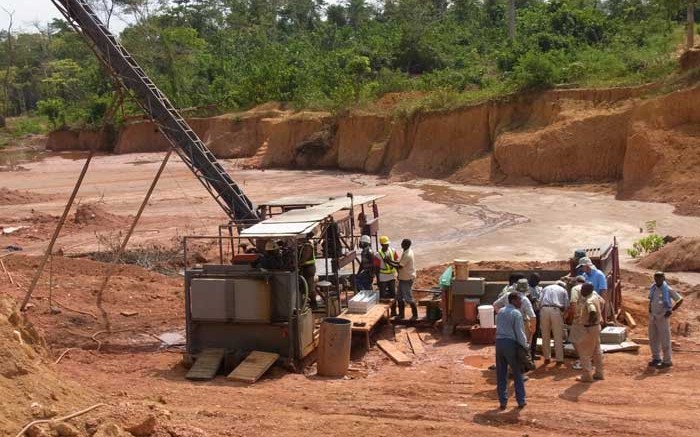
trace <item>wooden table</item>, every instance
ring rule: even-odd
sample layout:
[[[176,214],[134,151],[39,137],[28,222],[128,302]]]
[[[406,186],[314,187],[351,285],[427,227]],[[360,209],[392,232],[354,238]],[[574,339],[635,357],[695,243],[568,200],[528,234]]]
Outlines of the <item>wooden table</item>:
[[[352,333],[361,333],[365,335],[365,340],[367,349],[371,348],[370,341],[370,333],[375,326],[382,320],[389,320],[389,311],[390,305],[379,303],[381,304],[376,304],[366,313],[348,313],[346,310],[337,317],[345,318],[352,322]],[[364,324],[365,325],[359,326],[356,324]]]

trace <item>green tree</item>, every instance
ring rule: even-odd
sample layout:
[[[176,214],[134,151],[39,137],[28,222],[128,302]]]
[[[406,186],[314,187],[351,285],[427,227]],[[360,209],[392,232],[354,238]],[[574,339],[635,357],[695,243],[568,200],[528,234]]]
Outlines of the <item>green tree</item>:
[[[371,72],[369,57],[361,56],[354,56],[348,63],[347,70],[352,78],[354,94],[354,98],[356,102],[360,100],[360,93],[362,88],[362,84],[364,80]]]

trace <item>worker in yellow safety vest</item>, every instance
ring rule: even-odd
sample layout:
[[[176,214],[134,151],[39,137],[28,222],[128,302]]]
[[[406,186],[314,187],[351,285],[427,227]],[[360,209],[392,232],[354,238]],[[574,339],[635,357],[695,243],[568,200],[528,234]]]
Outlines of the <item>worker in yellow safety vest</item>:
[[[377,253],[376,258],[379,264],[378,283],[381,299],[396,299],[396,281],[397,269],[391,264],[399,261],[398,255],[394,249],[390,247],[390,239],[386,236],[381,236],[379,240],[381,246]],[[397,316],[395,300],[391,307],[391,316]]]
[[[317,308],[315,284],[316,268],[316,264],[315,247],[313,241],[314,234],[312,233],[307,234],[306,239],[301,247],[299,255],[299,264],[300,274],[305,280],[308,287],[308,296],[310,307],[315,311]]]

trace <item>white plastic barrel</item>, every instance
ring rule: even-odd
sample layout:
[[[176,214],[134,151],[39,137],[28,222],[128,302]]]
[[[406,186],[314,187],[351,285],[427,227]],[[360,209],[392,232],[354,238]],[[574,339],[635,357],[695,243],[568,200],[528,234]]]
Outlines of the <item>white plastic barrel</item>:
[[[495,327],[494,308],[492,305],[479,305],[478,309],[480,324],[481,328],[491,328]]]

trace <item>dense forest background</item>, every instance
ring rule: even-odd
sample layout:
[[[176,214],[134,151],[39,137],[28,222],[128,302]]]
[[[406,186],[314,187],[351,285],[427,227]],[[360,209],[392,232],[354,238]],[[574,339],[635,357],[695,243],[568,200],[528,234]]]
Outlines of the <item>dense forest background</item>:
[[[91,2],[106,22],[120,18],[130,23],[118,37],[178,108],[215,105],[220,111],[242,109],[267,101],[281,101],[298,108],[338,110],[369,103],[389,92],[413,92],[424,97],[423,104],[434,107],[463,103],[527,89],[546,88],[561,85],[596,86],[644,83],[662,77],[674,69],[674,54],[681,46],[687,3],[675,0],[348,0],[326,2],[322,0],[95,0]],[[68,124],[97,124],[114,98],[114,87],[85,43],[64,21],[55,20],[49,24],[38,24],[30,31],[10,28],[0,31],[0,113],[8,117],[38,113],[53,128]],[[509,10],[514,6],[515,28],[509,31]],[[121,114],[138,112],[128,101]]]

